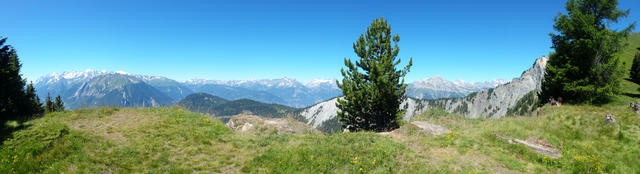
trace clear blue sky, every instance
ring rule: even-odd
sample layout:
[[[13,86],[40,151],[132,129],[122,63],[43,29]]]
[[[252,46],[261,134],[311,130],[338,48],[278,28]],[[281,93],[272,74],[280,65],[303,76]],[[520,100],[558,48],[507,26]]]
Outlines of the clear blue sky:
[[[240,1],[222,0],[218,1],[156,0],[152,1],[108,0],[47,1],[43,0],[3,0],[0,4],[3,19],[0,23],[0,36],[9,38],[8,43],[16,48],[23,64],[22,72],[25,77],[34,81],[41,76],[54,72],[89,69],[114,71],[121,70],[133,73],[164,76],[178,80],[197,78],[229,80],[291,77],[303,81],[308,81],[314,78],[341,78],[339,71],[343,66],[343,57],[356,59],[351,45],[373,20],[382,16],[388,19],[393,31],[400,34],[400,56],[406,62],[412,56],[415,64],[406,78],[408,82],[438,75],[450,80],[483,81],[499,78],[510,79],[518,76],[531,65],[535,59],[552,51],[548,33],[552,32],[553,18],[563,10],[565,1],[555,0],[521,1],[507,0],[469,1],[453,0],[415,1],[293,1]],[[640,20],[640,0],[620,0],[619,8],[626,9],[634,7],[629,17],[622,20],[624,24]]]

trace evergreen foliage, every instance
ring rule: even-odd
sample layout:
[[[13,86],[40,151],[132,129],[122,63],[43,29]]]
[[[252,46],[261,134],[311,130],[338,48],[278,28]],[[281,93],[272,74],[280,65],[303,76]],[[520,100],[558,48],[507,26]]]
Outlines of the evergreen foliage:
[[[534,111],[535,111],[540,102],[537,97],[538,93],[538,91],[537,90],[533,90],[526,94],[516,102],[514,106],[508,109],[507,114],[508,115],[513,116],[520,115],[520,116],[532,113]]]
[[[45,101],[45,110],[47,113],[64,111],[65,110],[63,101],[62,100],[60,95],[58,95],[53,101],[49,93],[48,92]]]
[[[639,50],[639,52],[636,53],[632,63],[632,67],[630,73],[630,77],[632,81],[636,83],[640,83],[640,52],[640,48],[636,48]]]
[[[30,110],[27,111],[31,111],[26,115],[38,115],[44,113],[44,109],[41,102],[40,103],[40,99],[36,94],[35,87],[34,89],[33,83],[31,83],[27,86],[26,91],[27,100],[28,98],[31,105],[32,106]]]
[[[54,112],[55,110],[54,104],[51,98],[50,93],[47,93],[47,95],[45,99],[45,109],[46,113]]]
[[[623,38],[625,39],[635,24],[630,25],[621,31],[615,31],[608,28],[610,24],[617,22],[619,18],[626,17],[630,11],[617,9],[618,0],[569,0],[566,5],[567,14],[561,14],[554,19],[555,23],[554,28],[559,34],[550,34],[555,52],[551,55],[546,68],[545,79],[542,84],[542,91],[539,97],[544,101],[551,97],[562,97],[565,102],[574,103],[597,102],[604,102],[610,95],[619,93],[621,80],[625,70],[619,65],[618,54],[624,46]]]
[[[6,121],[11,120],[23,121],[34,115],[40,113],[36,101],[35,91],[32,85],[25,90],[25,80],[20,75],[20,71],[21,65],[15,49],[9,45],[4,45],[7,39],[2,37],[0,40],[0,106],[0,128],[4,128]]]
[[[400,50],[397,44],[401,38],[396,33],[392,38],[391,29],[384,18],[374,20],[367,30],[353,45],[354,50],[360,59],[354,63],[345,58],[344,62],[347,69],[340,69],[343,77],[342,83],[336,82],[344,95],[344,99],[338,98],[336,105],[341,111],[338,111],[339,119],[343,127],[350,129],[352,131],[369,130],[374,131],[388,131],[399,127],[401,116],[404,111],[399,107],[401,103],[405,98],[406,86],[403,78],[409,71],[412,64],[412,58],[403,70],[396,70],[394,67],[400,63],[400,58],[396,58]]]
[[[63,100],[62,102],[61,98],[59,94],[55,99],[54,108],[56,112],[64,111],[65,110]]]

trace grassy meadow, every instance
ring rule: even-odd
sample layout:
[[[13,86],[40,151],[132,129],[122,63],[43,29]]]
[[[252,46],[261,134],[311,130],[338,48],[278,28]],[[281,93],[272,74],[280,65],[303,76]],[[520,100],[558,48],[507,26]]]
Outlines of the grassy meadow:
[[[640,116],[627,107],[627,102],[637,99],[622,95],[617,97],[615,102],[602,106],[545,106],[538,111],[538,116],[522,116],[491,120],[469,119],[438,110],[431,110],[413,118],[445,126],[453,130],[449,134],[438,136],[427,134],[408,124],[388,134],[380,134],[367,132],[326,135],[314,133],[300,134],[279,134],[271,130],[263,130],[264,134],[236,134],[220,122],[178,107],[164,108],[98,108],[52,113],[24,124],[26,128],[17,132],[0,147],[0,173],[28,173],[32,172],[55,173],[98,172],[133,173],[187,173],[191,172],[216,173],[421,173],[618,173],[635,173],[640,171],[637,161],[640,157]],[[535,138],[546,141],[562,151],[563,157],[558,159],[541,156],[522,145],[510,144],[494,135],[499,132],[510,137],[521,139]],[[616,114],[617,124],[605,124],[604,115],[609,113]]]

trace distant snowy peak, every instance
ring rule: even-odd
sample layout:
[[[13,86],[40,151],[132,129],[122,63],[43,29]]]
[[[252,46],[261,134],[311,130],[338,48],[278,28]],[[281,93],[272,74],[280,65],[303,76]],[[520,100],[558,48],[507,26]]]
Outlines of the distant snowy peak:
[[[452,83],[456,84],[456,85],[468,88],[493,88],[511,81],[504,79],[495,79],[491,81],[479,82],[468,82],[461,80],[457,80]]]
[[[435,77],[428,78],[421,80],[416,81],[412,83],[412,87],[417,88],[428,88],[442,90],[454,90],[462,88],[462,89],[466,89],[493,88],[499,85],[504,84],[509,82],[509,80],[501,79],[495,79],[491,81],[479,82],[469,82],[459,79],[455,81],[451,81],[447,80],[440,76],[433,76]]]
[[[153,81],[157,80],[170,81],[174,81],[174,80],[161,76],[152,76],[144,75],[132,74],[124,72],[115,72],[118,74],[133,76],[145,82]],[[175,82],[177,82],[176,80]]]
[[[422,80],[414,81],[411,85],[412,87],[417,88],[425,88],[436,89],[440,89],[444,90],[454,88],[458,85],[441,77],[442,76],[433,76],[435,77],[427,78]]]
[[[447,80],[440,76],[433,76],[435,77],[428,78],[410,83],[408,86],[408,90],[407,95],[412,97],[419,98],[433,99],[442,98],[452,98],[463,97],[470,93],[480,91],[491,88],[494,88],[498,86],[509,82],[508,80],[500,79],[496,79],[491,81],[479,82],[468,82],[461,80],[451,81]]]
[[[279,79],[260,79],[238,80],[215,80],[197,79],[199,78],[183,81],[183,83],[195,85],[214,84],[231,86],[242,87],[254,87],[258,86],[270,88],[325,88],[336,89],[338,88],[335,82],[335,79],[326,79],[318,78],[306,83],[303,83],[293,78],[284,77]]]
[[[319,79],[314,79],[311,81],[304,84],[304,86],[308,87],[309,88],[321,88],[325,87],[337,89],[338,88],[336,84],[336,79],[323,79],[317,78]]]
[[[62,80],[72,81],[75,80],[84,80],[92,78],[96,76],[110,73],[110,72],[103,70],[99,71],[88,69],[84,71],[74,71],[58,73],[55,72],[43,77],[39,78],[36,82],[37,83],[53,83]]]
[[[119,70],[114,72],[117,74],[128,75],[132,75],[130,73],[123,71]]]
[[[244,81],[244,84],[253,85],[265,85],[271,87],[298,87],[303,86],[302,84],[295,79],[284,77],[286,78],[276,79],[266,80],[248,81]]]
[[[305,85],[293,78],[284,77],[279,79],[260,79],[238,80],[215,80],[197,79],[193,79],[185,81],[183,83],[198,85],[211,84],[215,84],[231,86],[242,87],[252,87],[257,86],[270,87],[300,87]]]
[[[211,80],[196,78],[188,80],[185,81],[182,81],[182,83],[189,84],[197,85],[210,84],[218,84],[213,81],[215,80]]]
[[[45,76],[41,77],[35,82],[37,85],[58,84],[63,84],[68,85],[85,82],[95,77],[103,75],[112,74],[116,74],[130,76],[137,78],[145,82],[158,81],[173,81],[173,80],[160,76],[153,76],[134,74],[119,70],[117,71],[95,70],[88,69],[84,71],[74,71],[57,73],[55,72]]]

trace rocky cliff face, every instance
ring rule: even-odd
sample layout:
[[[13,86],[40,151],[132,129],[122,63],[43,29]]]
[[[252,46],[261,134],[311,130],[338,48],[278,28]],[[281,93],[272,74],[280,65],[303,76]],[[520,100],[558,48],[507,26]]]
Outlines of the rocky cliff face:
[[[534,65],[529,69],[523,72],[520,78],[515,78],[510,82],[490,89],[475,93],[472,93],[463,98],[428,100],[423,100],[417,101],[422,107],[417,108],[414,112],[419,113],[428,109],[435,108],[443,109],[449,112],[461,114],[461,115],[472,118],[497,118],[504,117],[507,113],[508,109],[514,106],[518,100],[531,91],[540,89],[541,82],[544,77],[544,74],[548,59],[548,57],[541,57],[535,61]]]
[[[544,76],[544,71],[547,65],[548,57],[542,57],[537,59],[531,68],[523,72],[520,78],[514,78],[511,82],[489,89],[479,92],[472,93],[463,98],[454,98],[430,100],[409,98],[402,103],[401,107],[405,108],[406,112],[403,118],[405,120],[410,120],[414,114],[418,114],[427,110],[436,108],[443,109],[449,112],[455,113],[472,118],[497,118],[504,117],[507,113],[508,109],[514,106],[516,102],[529,92],[540,89],[540,84]],[[301,111],[299,115],[307,121],[306,123],[316,128],[323,127],[338,127],[337,116],[336,98],[316,104]]]
[[[303,118],[303,122],[304,121],[309,125],[323,132],[334,132],[342,130],[338,122],[337,115],[338,108],[336,106],[337,98],[333,98],[333,99],[323,102],[317,104],[306,108],[299,112],[299,118]],[[405,108],[406,112],[404,116],[404,120],[410,120],[410,119],[416,111],[416,109],[419,109],[424,106],[419,105],[421,101],[413,98],[409,98],[403,102],[400,106]]]
[[[317,104],[307,108],[303,110],[300,114],[306,121],[307,124],[313,126],[314,128],[318,128],[319,127],[324,123],[333,118],[337,117],[337,113],[338,109],[336,106],[337,98],[333,98],[333,99],[323,102]]]

